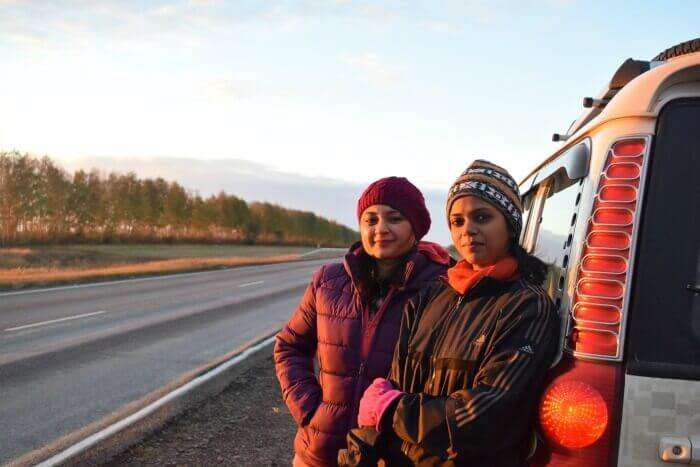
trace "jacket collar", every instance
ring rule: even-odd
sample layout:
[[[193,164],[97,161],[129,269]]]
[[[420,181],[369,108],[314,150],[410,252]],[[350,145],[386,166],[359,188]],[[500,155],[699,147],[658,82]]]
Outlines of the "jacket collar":
[[[411,288],[414,285],[412,279],[418,276],[421,271],[432,262],[447,267],[453,261],[446,250],[439,245],[431,242],[421,241],[412,251],[408,253],[397,283],[399,289]],[[344,258],[344,267],[356,288],[360,289],[368,267],[373,260],[363,249],[361,242],[356,242],[349,249]]]

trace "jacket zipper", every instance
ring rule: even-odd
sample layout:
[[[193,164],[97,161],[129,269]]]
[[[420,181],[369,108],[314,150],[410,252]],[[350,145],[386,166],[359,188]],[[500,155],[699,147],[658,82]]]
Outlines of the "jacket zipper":
[[[351,408],[351,418],[349,422],[348,431],[356,427],[357,425],[357,417],[355,414],[355,412],[358,407],[359,401],[362,394],[361,388],[362,390],[361,382],[363,378],[365,369],[365,362],[363,361],[360,365],[358,372],[358,376],[353,400],[353,404]]]
[[[356,427],[356,420],[357,418],[354,414],[358,407],[359,402],[362,395],[362,381],[366,368],[367,360],[371,354],[376,338],[377,330],[375,329],[364,355],[361,355],[362,360],[358,371],[358,375],[353,402],[351,409],[351,419],[349,425],[349,429]],[[368,320],[364,320],[365,316],[365,310],[363,310],[362,337],[362,341],[364,344],[365,334],[376,320],[377,327],[382,317],[395,293],[396,289],[392,287],[373,318]],[[361,343],[361,352],[366,348]]]
[[[448,319],[451,321],[453,320],[453,316],[460,308],[462,302],[466,295],[459,295],[458,299],[455,305],[451,309]],[[435,365],[436,357],[434,354],[429,362],[431,367],[430,372],[430,384],[431,390],[434,383],[435,377]],[[444,326],[436,343],[436,347],[440,344],[446,331]]]

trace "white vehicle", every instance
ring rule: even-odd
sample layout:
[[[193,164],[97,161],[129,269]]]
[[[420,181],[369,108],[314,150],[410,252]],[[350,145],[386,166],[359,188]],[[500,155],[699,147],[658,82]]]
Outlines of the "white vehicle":
[[[546,285],[562,316],[561,358],[551,371],[538,408],[538,442],[531,466],[657,466],[669,463],[700,464],[700,38],[672,47],[651,61],[626,60],[599,97],[583,99],[587,110],[571,127],[566,135],[553,135],[562,145],[521,183],[526,216],[522,244],[552,266]]]

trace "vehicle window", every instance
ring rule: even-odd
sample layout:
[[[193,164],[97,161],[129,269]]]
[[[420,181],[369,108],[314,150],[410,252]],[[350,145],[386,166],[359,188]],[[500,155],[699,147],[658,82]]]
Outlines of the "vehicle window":
[[[630,372],[641,375],[685,379],[700,379],[700,295],[697,288],[700,284],[700,152],[700,99],[677,101],[666,106],[659,116],[656,138],[650,166],[636,252],[635,277],[629,314],[630,326],[628,367]]]
[[[522,216],[523,222],[522,229],[520,239],[522,245],[525,234],[527,230],[529,216],[532,208],[534,197],[536,190],[532,190],[528,195],[523,198],[523,218]]]
[[[560,298],[569,262],[569,254],[578,207],[580,188],[579,184],[562,177],[564,180],[553,180],[543,207],[534,250],[534,254],[549,266],[549,273],[544,286],[555,302]]]
[[[541,221],[542,206],[549,190],[549,183],[544,182],[534,187],[528,196],[530,203],[529,208],[528,221],[526,226],[521,235],[521,244],[529,253],[533,253],[534,249],[535,238],[537,234],[537,230]]]

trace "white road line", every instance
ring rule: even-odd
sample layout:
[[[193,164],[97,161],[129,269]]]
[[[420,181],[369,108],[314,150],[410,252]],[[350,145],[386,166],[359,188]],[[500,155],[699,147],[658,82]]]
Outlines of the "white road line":
[[[63,318],[26,325],[10,328],[5,329],[6,332],[14,331],[36,327],[49,324],[82,318],[84,317],[97,315],[106,313],[108,312],[104,310],[88,313]]]
[[[241,285],[237,286],[241,288],[255,285],[258,285],[264,283],[264,281],[256,281],[254,282],[247,283],[243,284],[239,284]]]
[[[121,431],[133,425],[138,429],[147,425],[148,417],[162,407],[168,408],[172,404],[183,404],[188,394],[192,394],[204,384],[225,372],[230,368],[245,360],[256,352],[274,342],[276,338],[274,335],[258,343],[247,348],[227,361],[199,376],[125,418],[108,426],[38,464],[37,467],[52,467],[62,465],[91,448],[97,446],[116,435]],[[150,420],[158,420],[157,417]],[[170,412],[166,409],[165,413]]]
[[[201,271],[189,273],[179,273],[139,278],[110,281],[90,283],[66,286],[61,286],[39,289],[33,289],[21,291],[0,293],[0,297],[48,292],[89,287],[100,287],[109,286],[117,284],[142,282],[173,278],[182,278],[190,276],[209,274],[215,274],[229,272],[233,270],[238,270],[265,267],[272,267],[297,262],[295,261],[272,263],[264,264],[239,266],[231,268],[217,270]],[[310,260],[313,262],[322,260]]]

